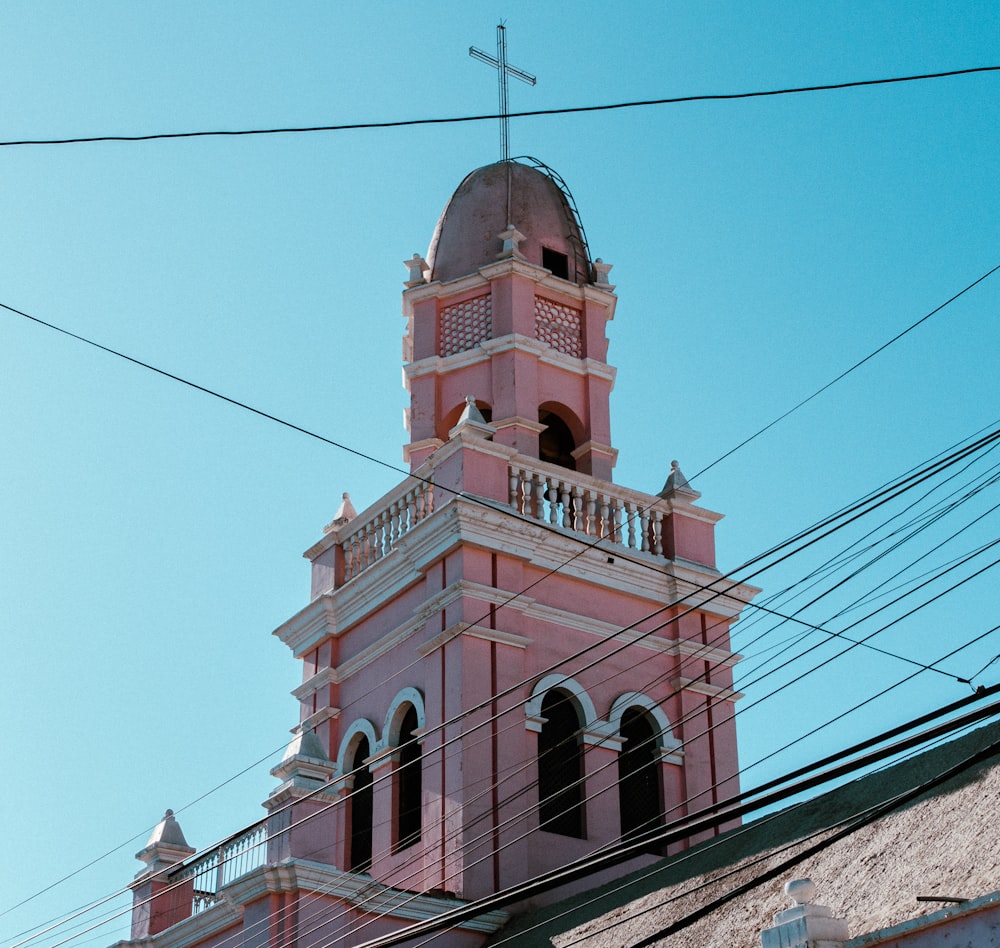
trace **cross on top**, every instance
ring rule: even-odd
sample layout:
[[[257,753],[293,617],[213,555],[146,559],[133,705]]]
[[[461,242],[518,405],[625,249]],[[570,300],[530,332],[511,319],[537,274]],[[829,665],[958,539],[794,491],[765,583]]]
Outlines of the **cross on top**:
[[[475,47],[470,47],[469,52],[470,56],[497,69],[499,89],[499,106],[501,129],[501,153],[503,162],[509,161],[509,120],[507,76],[511,75],[532,86],[536,84],[536,77],[507,63],[505,28],[502,23],[497,25],[497,54],[495,58]]]

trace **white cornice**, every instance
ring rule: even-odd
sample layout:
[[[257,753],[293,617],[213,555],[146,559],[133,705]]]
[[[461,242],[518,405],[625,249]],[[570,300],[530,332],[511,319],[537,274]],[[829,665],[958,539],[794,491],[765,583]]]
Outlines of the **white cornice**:
[[[686,561],[673,561],[605,541],[580,554],[580,544],[594,539],[566,533],[530,518],[519,517],[498,501],[488,499],[488,507],[465,496],[452,497],[400,539],[394,549],[340,589],[320,596],[274,632],[299,656],[328,635],[340,635],[367,616],[374,608],[421,580],[428,567],[463,542],[489,550],[502,549],[506,555],[593,585],[597,589],[617,590],[655,603],[676,602],[681,608],[696,607],[721,618],[734,619],[758,590],[745,584],[731,586],[715,569]],[[431,603],[422,604],[414,622],[426,619]],[[639,562],[650,568],[636,568]]]
[[[299,655],[310,647],[312,643],[317,642],[329,635],[337,635],[339,630],[338,614],[339,616],[338,601],[330,594],[324,594],[310,603],[271,633],[291,649],[295,655]]]
[[[500,337],[485,340],[475,347],[446,357],[431,356],[403,365],[404,382],[427,375],[441,374],[485,362],[502,353],[513,351],[526,352],[536,357],[541,362],[582,377],[596,377],[607,381],[613,385],[617,372],[616,368],[604,362],[589,358],[582,359],[567,355],[534,338],[515,333],[511,333]]]
[[[731,688],[722,688],[708,684],[702,681],[693,680],[682,676],[673,680],[670,686],[679,692],[684,691],[700,694],[719,701],[737,701],[744,697],[743,693],[737,692]]]
[[[425,621],[416,617],[411,617],[407,622],[399,626],[348,660],[331,670],[337,682],[342,682],[376,660],[381,656],[403,642],[422,628]]]
[[[320,689],[331,684],[338,683],[332,668],[328,667],[323,669],[308,679],[291,691],[291,695],[300,701],[307,699]]]
[[[304,892],[314,896],[336,899],[373,916],[386,916],[404,922],[424,921],[464,907],[469,903],[457,899],[409,892],[384,885],[366,874],[345,872],[329,865],[304,860],[290,859],[277,864],[255,869],[221,889],[218,901],[209,908],[178,923],[154,936],[115,943],[118,948],[184,948],[205,941],[238,923],[247,904],[268,894]],[[458,928],[471,932],[491,934],[499,930],[511,918],[508,912],[496,910],[456,924]]]
[[[432,638],[418,648],[418,653],[423,657],[437,650],[455,638],[463,635],[520,648],[525,648],[532,644],[532,639],[513,633],[492,629],[478,625],[459,622],[453,625]]]

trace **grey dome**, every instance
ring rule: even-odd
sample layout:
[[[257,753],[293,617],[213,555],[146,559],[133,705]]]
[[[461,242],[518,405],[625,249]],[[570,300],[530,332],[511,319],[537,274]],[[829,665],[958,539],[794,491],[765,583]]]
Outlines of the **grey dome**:
[[[495,262],[502,246],[499,235],[511,223],[525,238],[517,248],[529,262],[549,269],[575,283],[590,283],[590,268],[585,239],[569,197],[553,178],[534,167],[515,161],[492,164],[471,172],[458,187],[439,218],[427,255],[431,281],[447,282],[474,273],[481,267]],[[565,255],[569,264],[564,275],[550,265],[551,253]],[[510,175],[510,207],[508,215],[507,202],[508,171]],[[543,249],[548,252],[543,262]]]

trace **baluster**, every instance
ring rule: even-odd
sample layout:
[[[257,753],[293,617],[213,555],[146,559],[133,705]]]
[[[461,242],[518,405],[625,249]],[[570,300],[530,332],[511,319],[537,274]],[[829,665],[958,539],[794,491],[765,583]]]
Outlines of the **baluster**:
[[[657,555],[661,555],[662,551],[661,537],[663,513],[658,510],[653,513],[653,545],[652,552]]]
[[[223,849],[216,850],[215,885],[214,891],[217,896],[224,884],[224,880],[225,862]]]
[[[596,525],[596,518],[597,498],[596,494],[593,490],[588,488],[586,491],[586,511],[585,534],[593,536],[597,536]]]
[[[364,531],[364,558],[363,569],[374,563],[377,558],[375,539],[375,525],[377,518],[367,524]]]
[[[405,503],[405,510],[406,530],[408,531],[413,528],[417,521],[416,512],[416,502],[417,492],[415,488],[411,488],[406,494]]]
[[[650,523],[649,508],[643,507],[640,511],[640,549],[644,552],[648,552],[650,548],[649,535],[649,525]]]
[[[519,489],[520,485],[519,468],[512,465],[509,470],[509,482],[510,506],[516,511],[520,512],[520,504]]]
[[[600,509],[599,536],[603,538],[610,535],[611,531],[609,521],[609,507],[610,499],[607,494],[602,494],[600,500]]]
[[[559,513],[558,502],[559,498],[558,481],[550,481],[547,492],[547,498],[549,506],[549,522],[553,525],[558,525],[559,521]]]
[[[537,472],[534,476],[534,490],[535,494],[534,515],[536,520],[545,521],[545,516],[544,503],[546,486],[545,477],[541,474]]]
[[[623,522],[624,516],[624,504],[616,498],[612,498],[611,519],[612,517],[612,541],[618,544],[623,544],[623,532],[624,526]]]
[[[627,530],[627,542],[626,544],[629,549],[635,549],[637,545],[636,541],[637,523],[637,505],[630,501],[625,503],[625,514]]]
[[[561,484],[560,500],[562,507],[562,527],[569,529],[572,525],[572,517],[570,499],[570,488],[568,482],[564,481]]]
[[[386,551],[387,553],[394,548],[401,534],[399,519],[399,507],[398,502],[393,501],[390,505],[386,526]]]
[[[577,485],[572,488],[573,506],[572,512],[573,524],[573,529],[580,531],[585,531],[583,493],[583,488]]]
[[[347,542],[345,570],[346,579],[351,579],[357,574],[358,570],[359,547],[358,546],[358,535],[356,531]]]

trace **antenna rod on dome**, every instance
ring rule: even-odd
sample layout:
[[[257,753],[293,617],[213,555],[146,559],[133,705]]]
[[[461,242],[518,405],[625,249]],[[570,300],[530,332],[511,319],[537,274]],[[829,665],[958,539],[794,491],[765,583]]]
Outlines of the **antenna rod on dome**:
[[[499,110],[501,130],[501,158],[505,163],[510,161],[509,136],[509,118],[507,76],[511,75],[532,86],[536,84],[536,77],[507,63],[505,27],[502,21],[497,27],[497,54],[495,58],[475,47],[469,47],[469,56],[493,67],[498,70],[499,90]]]

